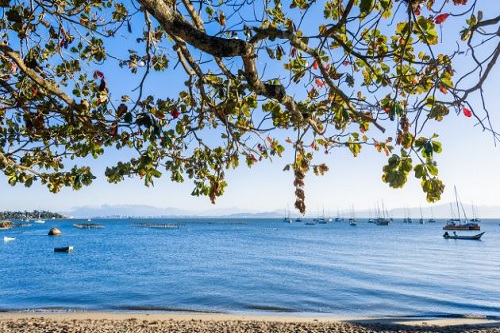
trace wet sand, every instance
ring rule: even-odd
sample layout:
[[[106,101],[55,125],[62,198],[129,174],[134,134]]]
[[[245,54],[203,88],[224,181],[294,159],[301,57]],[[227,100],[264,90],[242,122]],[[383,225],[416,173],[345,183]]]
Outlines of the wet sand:
[[[369,333],[382,332],[386,333],[425,332],[449,332],[500,333],[500,320],[484,318],[460,318],[456,319],[428,318],[359,318],[280,316],[263,316],[220,314],[182,314],[89,312],[51,313],[5,312],[0,314],[0,333],[103,333],[137,333],[188,332],[198,333],[219,332],[291,332],[296,333],[300,332],[317,333],[325,332],[350,333]]]

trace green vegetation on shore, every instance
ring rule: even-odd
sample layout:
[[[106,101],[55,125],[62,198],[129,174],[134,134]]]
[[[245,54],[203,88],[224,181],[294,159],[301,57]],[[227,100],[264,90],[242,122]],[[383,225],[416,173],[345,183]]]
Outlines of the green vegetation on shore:
[[[56,213],[48,211],[43,211],[35,210],[31,212],[27,211],[6,211],[0,212],[0,220],[8,219],[9,220],[18,219],[22,220],[23,219],[30,219],[30,220],[39,218],[47,220],[48,219],[57,219],[66,218],[66,216]]]

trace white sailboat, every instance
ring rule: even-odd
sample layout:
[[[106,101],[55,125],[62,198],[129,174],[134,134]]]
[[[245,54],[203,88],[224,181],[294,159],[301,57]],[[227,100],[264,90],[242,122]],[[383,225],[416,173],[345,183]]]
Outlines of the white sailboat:
[[[428,223],[434,223],[436,222],[434,216],[433,208],[431,206],[431,217],[428,221]]]
[[[285,210],[285,216],[284,216],[282,221],[286,223],[292,223],[292,219],[291,219],[288,207],[288,205]]]
[[[422,208],[420,205],[420,217],[419,222],[420,224],[424,224],[425,222],[423,217]]]
[[[471,220],[469,221],[474,222],[480,222],[480,220],[477,216],[477,211],[476,206],[475,208],[473,201],[472,204],[472,210],[473,216]]]
[[[385,226],[389,225],[390,221],[390,218],[388,217],[388,213],[385,208],[384,205],[383,200],[382,202],[382,206],[381,211],[379,206],[377,206],[377,214],[378,216],[375,222],[376,225]]]
[[[335,222],[341,222],[345,219],[343,218],[342,218],[338,208],[337,209],[337,217],[335,218]]]
[[[354,207],[352,204],[351,209],[351,217],[349,219],[349,223],[351,226],[355,226],[356,225],[356,221]]]
[[[458,197],[457,191],[455,186],[455,195],[457,210],[458,217],[456,219],[452,209],[452,219],[448,220],[446,224],[443,228],[445,230],[480,230],[480,227],[478,223],[469,221],[466,215],[466,213],[462,204]],[[464,221],[461,220],[460,211],[462,211],[464,217]]]
[[[320,224],[325,224],[327,223],[327,219],[325,217],[324,208],[323,206],[323,211],[322,216],[318,216],[314,221],[319,223]]]
[[[34,223],[40,224],[44,224],[45,222],[45,220],[41,219],[41,215],[39,211],[38,217],[35,221],[34,219]]]
[[[411,208],[405,208],[405,212],[406,216],[404,219],[404,223],[413,223],[413,221],[411,217]]]

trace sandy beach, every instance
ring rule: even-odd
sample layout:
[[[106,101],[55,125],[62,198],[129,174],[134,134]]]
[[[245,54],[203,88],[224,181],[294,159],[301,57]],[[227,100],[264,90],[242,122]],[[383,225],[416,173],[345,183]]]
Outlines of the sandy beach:
[[[0,333],[19,333],[23,332],[38,333],[127,333],[138,332],[142,333],[175,332],[191,332],[195,333],[222,332],[307,332],[311,333],[322,332],[355,333],[382,332],[386,333],[423,332],[467,332],[500,333],[500,320],[484,318],[464,318],[452,319],[430,318],[382,318],[378,319],[366,318],[301,317],[283,316],[262,316],[219,314],[175,314],[153,313],[121,313],[99,312],[45,313],[4,312],[0,314]]]

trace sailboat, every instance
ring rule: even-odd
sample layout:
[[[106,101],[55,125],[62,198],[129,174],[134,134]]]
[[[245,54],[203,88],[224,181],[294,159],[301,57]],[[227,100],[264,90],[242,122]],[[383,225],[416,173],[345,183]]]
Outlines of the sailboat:
[[[419,222],[420,224],[424,224],[425,222],[423,217],[422,208],[420,205],[420,217]]]
[[[432,207],[431,208],[431,217],[428,221],[428,223],[434,223],[436,222],[434,217],[434,213]]]
[[[337,208],[337,217],[335,218],[335,222],[342,222],[344,220],[341,216],[339,211]]]
[[[282,221],[286,223],[292,223],[292,219],[291,219],[288,207],[285,210],[285,216],[284,216]]]
[[[473,201],[472,203],[472,210],[473,216],[471,220],[469,221],[474,222],[480,222],[480,220],[477,216],[477,209],[475,207]]]
[[[480,227],[478,223],[468,221],[465,211],[461,203],[458,198],[456,187],[455,188],[455,194],[457,210],[457,215],[456,219],[453,215],[453,209],[452,212],[452,219],[448,220],[446,224],[443,228],[443,230],[480,230]],[[461,209],[464,215],[464,222],[462,223],[460,211]]]
[[[38,217],[35,221],[34,219],[34,223],[40,224],[44,224],[45,222],[45,220],[41,219],[41,214],[39,211]]]
[[[381,211],[379,206],[377,206],[377,213],[378,217],[376,218],[375,223],[377,225],[385,226],[389,225],[390,221],[391,220],[387,217],[388,215],[384,206],[384,204],[382,201],[382,207]]]
[[[355,207],[351,206],[351,217],[349,219],[349,223],[351,226],[355,226],[356,224],[356,220],[355,215],[354,208]]]
[[[406,216],[403,221],[405,222],[403,223],[413,223],[413,221],[411,217],[411,210],[410,208],[406,208],[405,210]]]
[[[323,208],[323,212],[322,216],[314,219],[314,221],[319,223],[320,224],[325,224],[327,223],[327,219],[325,218],[324,207]]]
[[[374,223],[374,219],[372,217],[371,208],[369,208],[368,217],[368,223]]]

